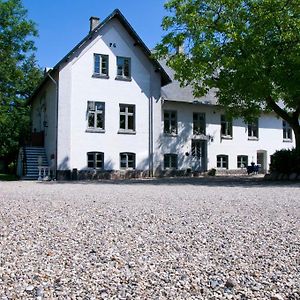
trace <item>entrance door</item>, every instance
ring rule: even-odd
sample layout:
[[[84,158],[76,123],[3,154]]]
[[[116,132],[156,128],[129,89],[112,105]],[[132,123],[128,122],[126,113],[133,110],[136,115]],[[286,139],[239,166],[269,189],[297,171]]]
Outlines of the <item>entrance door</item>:
[[[265,150],[258,150],[257,153],[257,163],[260,167],[259,172],[262,173],[267,173],[267,151]]]
[[[191,151],[191,163],[193,171],[206,171],[207,169],[207,142],[206,140],[194,139],[192,140]]]

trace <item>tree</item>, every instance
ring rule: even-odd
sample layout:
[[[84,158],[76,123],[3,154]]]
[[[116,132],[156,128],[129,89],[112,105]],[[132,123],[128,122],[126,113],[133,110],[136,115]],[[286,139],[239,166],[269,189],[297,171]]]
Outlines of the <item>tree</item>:
[[[0,158],[4,159],[6,163],[13,161],[16,157],[20,143],[24,140],[29,130],[29,108],[26,103],[26,101],[41,78],[41,72],[36,63],[34,53],[35,49],[32,37],[37,36],[34,22],[27,20],[27,12],[22,5],[21,0],[8,0],[6,1],[0,0]]]
[[[296,142],[296,148],[300,156],[300,126],[299,122],[300,106],[300,9],[299,0],[178,0],[170,0],[164,5],[169,14],[163,19],[162,26],[166,33],[163,37],[161,42],[156,48],[156,57],[161,58],[166,58],[169,66],[175,70],[175,77],[183,85],[192,85],[195,96],[204,96],[210,88],[215,88],[219,102],[231,116],[241,116],[248,121],[258,116],[262,111],[273,111],[280,117],[288,122],[294,131]],[[184,51],[175,51],[179,47],[183,47]]]

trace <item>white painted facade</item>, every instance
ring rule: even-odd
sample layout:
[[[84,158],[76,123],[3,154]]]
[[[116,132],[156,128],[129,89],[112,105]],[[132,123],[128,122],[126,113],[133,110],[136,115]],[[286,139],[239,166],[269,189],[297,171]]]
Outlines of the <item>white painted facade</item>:
[[[248,155],[248,162],[260,163],[257,159],[257,153],[262,150],[265,155],[263,166],[266,170],[270,162],[270,155],[280,149],[293,147],[293,142],[284,142],[282,132],[282,121],[273,115],[263,115],[259,120],[259,138],[255,140],[248,140],[247,127],[241,120],[234,120],[232,139],[221,139],[220,108],[214,105],[202,105],[177,101],[162,101],[161,96],[161,74],[153,64],[134,38],[117,18],[111,18],[94,34],[77,48],[50,73],[32,99],[32,131],[45,131],[45,148],[49,161],[53,153],[57,159],[57,170],[88,170],[87,152],[104,152],[104,170],[120,170],[120,152],[135,153],[135,169],[140,170],[151,170],[155,171],[164,169],[164,154],[177,154],[178,161],[177,168],[199,170],[199,159],[191,155],[191,140],[200,138],[193,135],[193,112],[205,112],[206,126],[205,149],[205,161],[201,168],[205,170],[217,167],[217,154],[228,155],[228,169],[237,169],[237,155]],[[104,129],[99,132],[89,132],[88,127],[88,119],[87,115],[88,101],[100,102],[105,103],[105,121]],[[130,133],[120,133],[120,104],[135,105],[135,131]],[[172,110],[177,112],[178,133],[174,137],[164,134],[164,110]],[[102,78],[94,77],[94,53],[108,55],[108,78]],[[117,56],[130,58],[131,81],[117,80]],[[56,83],[51,80],[50,76],[54,78]],[[56,92],[56,84],[58,88],[58,96]],[[46,120],[46,127],[42,124]]]
[[[258,121],[259,126],[258,139],[253,139],[248,137],[248,125],[241,119],[234,119],[232,122],[232,137],[222,137],[221,130],[221,119],[222,109],[218,106],[166,101],[162,106],[162,115],[164,110],[177,111],[178,130],[178,134],[172,136],[163,133],[163,121],[161,125],[162,131],[158,144],[162,145],[160,149],[160,161],[163,161],[163,155],[166,153],[173,153],[178,155],[178,168],[183,169],[202,170],[198,158],[192,156],[192,140],[198,140],[204,138],[193,134],[193,113],[204,113],[206,121],[206,149],[204,155],[206,158],[206,164],[203,169],[218,168],[217,163],[217,155],[228,155],[228,169],[238,169],[237,161],[237,157],[241,155],[248,157],[248,166],[252,162],[261,165],[263,171],[267,171],[271,160],[271,156],[276,150],[285,149],[291,149],[294,145],[294,136],[290,139],[283,139],[283,135],[282,120],[273,114],[262,114]]]

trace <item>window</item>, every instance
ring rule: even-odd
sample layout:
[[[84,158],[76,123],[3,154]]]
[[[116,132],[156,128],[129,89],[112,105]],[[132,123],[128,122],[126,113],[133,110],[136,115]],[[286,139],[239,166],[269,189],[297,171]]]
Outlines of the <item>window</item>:
[[[177,112],[175,111],[164,111],[164,133],[171,134],[177,134]]]
[[[205,113],[193,113],[193,134],[196,135],[201,135],[201,134],[205,135],[206,133]]]
[[[100,131],[105,129],[105,103],[101,102],[88,101],[87,113],[88,125],[88,130],[96,131]]]
[[[178,158],[177,154],[165,154],[164,157],[164,169],[177,169],[177,164]]]
[[[221,115],[221,136],[227,138],[225,137],[231,138],[232,136],[232,119],[225,116],[226,115]]]
[[[126,57],[117,57],[117,79],[125,79],[125,80],[131,79],[131,59]]]
[[[259,135],[258,134],[258,128],[259,130],[258,124],[258,120],[255,121],[251,123],[248,123],[248,138],[251,139],[258,139]]]
[[[217,155],[217,168],[229,169],[228,168],[228,155]]]
[[[120,128],[119,132],[125,132],[130,133],[135,132],[135,105],[120,104]]]
[[[237,167],[240,168],[246,168],[248,165],[248,156],[242,155],[238,155],[237,158]]]
[[[205,142],[202,140],[192,140],[191,151],[191,155],[194,157],[200,158],[205,156],[204,149]]]
[[[88,168],[103,169],[104,167],[104,153],[100,152],[88,152],[87,155],[87,164]]]
[[[283,139],[286,141],[292,141],[292,129],[289,124],[289,123],[284,120],[282,121],[283,135]]]
[[[108,55],[98,54],[94,54],[94,72],[93,76],[98,77],[108,77]]]
[[[135,169],[135,155],[134,153],[130,153],[124,152],[125,153],[120,153],[120,168],[123,169]]]

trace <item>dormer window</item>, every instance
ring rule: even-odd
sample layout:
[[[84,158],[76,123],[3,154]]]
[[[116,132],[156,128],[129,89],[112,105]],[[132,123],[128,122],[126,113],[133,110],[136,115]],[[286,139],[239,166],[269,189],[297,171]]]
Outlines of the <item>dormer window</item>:
[[[96,54],[95,52],[94,57],[94,70],[93,77],[109,78],[108,77],[109,74],[108,69],[108,63],[109,59],[108,55],[100,54]]]
[[[127,57],[119,57],[118,55],[117,60],[117,75],[116,79],[123,80],[131,80],[131,59]]]

